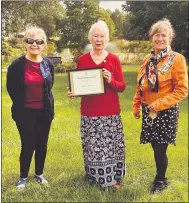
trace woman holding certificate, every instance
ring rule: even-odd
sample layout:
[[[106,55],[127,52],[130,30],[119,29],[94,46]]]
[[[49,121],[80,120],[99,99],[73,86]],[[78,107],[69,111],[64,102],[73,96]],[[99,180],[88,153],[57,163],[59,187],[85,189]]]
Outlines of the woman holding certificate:
[[[106,51],[105,47],[109,39],[109,29],[104,21],[99,21],[92,25],[89,31],[88,36],[89,40],[93,47],[91,51],[81,56],[80,57],[77,64],[77,69],[86,69],[103,67],[103,77],[105,81],[105,94],[81,96],[81,136],[85,168],[85,175],[86,179],[89,184],[98,184],[101,188],[105,188],[109,186],[112,186],[118,189],[121,181],[125,175],[125,149],[123,129],[120,113],[120,108],[118,92],[123,92],[125,88],[125,83],[120,62],[117,56]],[[68,96],[73,97],[72,92],[68,91]]]

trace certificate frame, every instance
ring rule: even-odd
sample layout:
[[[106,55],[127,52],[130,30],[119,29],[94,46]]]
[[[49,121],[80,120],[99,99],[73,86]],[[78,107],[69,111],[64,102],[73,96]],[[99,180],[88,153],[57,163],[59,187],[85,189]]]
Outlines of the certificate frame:
[[[72,93],[73,96],[76,97],[92,95],[96,95],[105,94],[105,83],[103,78],[102,69],[105,67],[97,67],[93,68],[87,68],[77,69],[67,70],[68,74],[69,88]]]

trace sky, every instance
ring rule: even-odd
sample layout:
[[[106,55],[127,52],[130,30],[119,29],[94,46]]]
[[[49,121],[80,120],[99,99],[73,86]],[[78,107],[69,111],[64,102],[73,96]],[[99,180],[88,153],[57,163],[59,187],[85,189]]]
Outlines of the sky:
[[[123,4],[125,4],[125,1],[113,0],[115,1],[100,1],[100,4],[99,4],[102,8],[112,10],[110,11],[115,11],[116,8],[120,10],[121,11],[122,11],[121,6]]]

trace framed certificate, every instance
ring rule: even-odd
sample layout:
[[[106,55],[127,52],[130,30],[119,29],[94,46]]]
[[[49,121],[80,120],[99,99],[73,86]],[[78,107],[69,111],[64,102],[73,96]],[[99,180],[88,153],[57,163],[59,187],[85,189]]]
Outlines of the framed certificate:
[[[105,93],[104,82],[102,71],[103,67],[97,67],[99,68],[80,69],[69,70],[68,73],[69,86],[70,90],[75,97],[78,96],[92,95],[103,94]]]

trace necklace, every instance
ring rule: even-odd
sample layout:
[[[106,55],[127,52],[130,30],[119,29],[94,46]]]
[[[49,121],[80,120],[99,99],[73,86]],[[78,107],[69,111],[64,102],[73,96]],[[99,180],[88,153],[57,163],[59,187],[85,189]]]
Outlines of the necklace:
[[[147,114],[147,118],[146,116],[145,120],[148,125],[152,126],[153,122],[154,124],[154,118],[155,120],[158,115],[158,112],[149,112],[149,110],[146,106],[145,110]]]
[[[153,120],[157,117],[157,112],[150,112],[148,116],[150,118]]]

